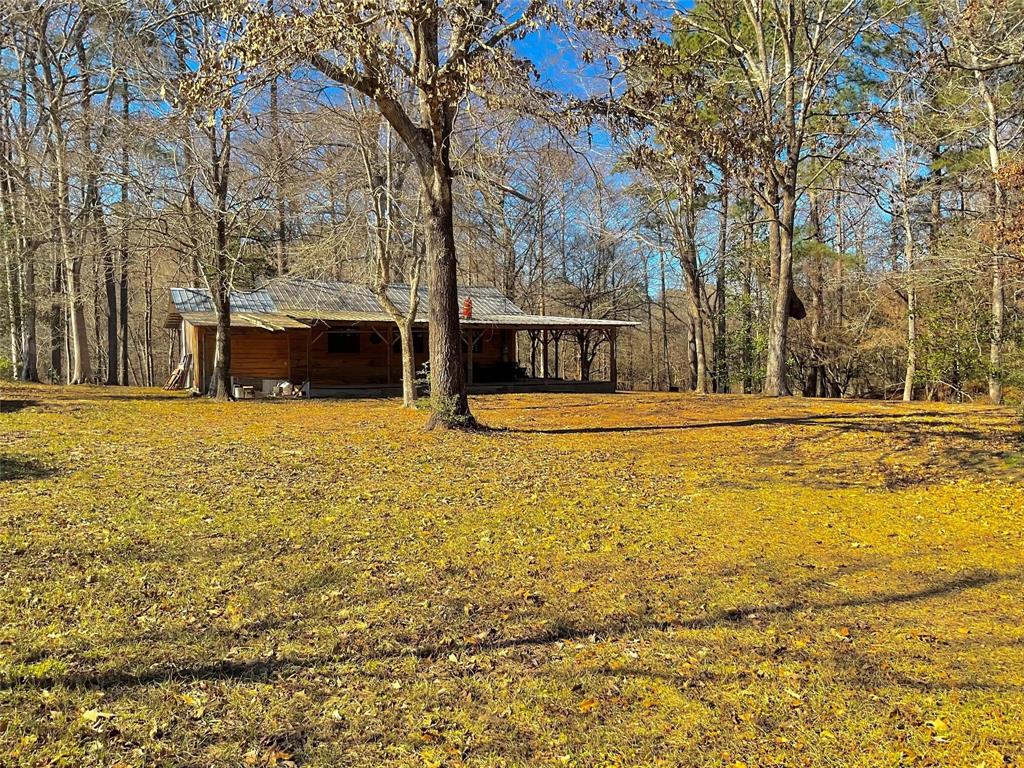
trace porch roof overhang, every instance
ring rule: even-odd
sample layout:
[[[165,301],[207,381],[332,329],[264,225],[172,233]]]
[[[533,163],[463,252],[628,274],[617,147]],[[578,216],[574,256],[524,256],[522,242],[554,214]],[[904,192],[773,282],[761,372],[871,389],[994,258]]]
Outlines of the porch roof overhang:
[[[232,325],[276,331],[333,323],[390,325],[394,322],[370,286],[351,283],[333,283],[292,278],[275,278],[261,288],[250,291],[233,291],[230,296]],[[530,314],[524,311],[495,288],[476,286],[459,286],[459,307],[473,304],[472,317],[460,317],[461,326],[468,328],[497,328],[510,330],[563,332],[587,330],[609,331],[621,327],[636,327],[637,323],[625,320]],[[175,328],[183,319],[195,325],[210,327],[216,325],[216,315],[209,291],[199,288],[172,288],[170,313],[164,324],[164,328]],[[402,312],[410,307],[409,286],[392,285],[387,288],[390,299]],[[421,327],[428,325],[429,295],[421,286],[415,324]]]
[[[231,327],[254,328],[275,332],[293,329],[309,328],[308,324],[287,315],[278,313],[232,312],[230,319]],[[204,327],[215,327],[217,323],[217,313],[195,312],[170,312],[164,323],[164,328],[172,329],[177,327],[182,321],[186,321],[193,325]]]
[[[607,329],[623,327],[636,327],[638,323],[630,321],[568,317],[547,315],[510,314],[512,315],[476,315],[470,318],[460,317],[460,325],[466,327],[497,328],[511,330],[545,330],[562,331],[586,329]],[[297,313],[290,315],[310,325],[318,323],[381,324],[394,325],[394,320],[385,313],[355,312],[321,312],[304,314]],[[418,317],[414,322],[415,326],[423,327],[428,325],[426,318]]]
[[[477,316],[470,318],[460,318],[460,325],[469,328],[497,328],[511,330],[539,331],[606,330],[623,327],[636,327],[637,323],[628,321],[543,315],[514,314],[510,315]],[[300,314],[233,312],[231,318],[231,327],[257,328],[273,332],[291,329],[303,329],[319,323],[381,324],[391,325],[394,321],[386,313],[352,312],[333,312]],[[204,327],[215,327],[217,323],[216,313],[190,312],[171,312],[163,325],[169,329],[175,328],[184,320],[193,325]],[[423,327],[429,323],[423,318],[415,320],[415,325]]]

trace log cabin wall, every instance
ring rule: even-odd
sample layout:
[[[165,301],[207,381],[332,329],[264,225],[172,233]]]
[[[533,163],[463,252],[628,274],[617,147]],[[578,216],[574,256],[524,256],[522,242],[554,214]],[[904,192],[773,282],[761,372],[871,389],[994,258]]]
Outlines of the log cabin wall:
[[[401,355],[397,340],[398,332],[394,327],[364,325],[356,326],[336,324],[317,324],[311,329],[308,380],[319,386],[374,385],[398,384],[401,377]],[[424,344],[424,354],[416,356],[417,366],[426,359]]]
[[[231,342],[231,376],[241,379],[267,379],[288,380],[298,384],[309,381],[318,386],[354,386],[399,385],[401,381],[401,353],[397,327],[384,325],[356,325],[317,323],[310,330],[294,329],[275,332],[254,328],[233,328]],[[473,353],[474,368],[479,369],[515,360],[514,332],[501,329],[476,328],[467,330],[463,347],[465,360],[468,356],[468,341],[471,332],[477,340]],[[213,369],[213,352],[215,348],[215,328],[193,328],[187,337],[196,361],[202,361],[201,380],[204,388]],[[418,371],[429,358],[427,332],[418,328],[414,368]]]

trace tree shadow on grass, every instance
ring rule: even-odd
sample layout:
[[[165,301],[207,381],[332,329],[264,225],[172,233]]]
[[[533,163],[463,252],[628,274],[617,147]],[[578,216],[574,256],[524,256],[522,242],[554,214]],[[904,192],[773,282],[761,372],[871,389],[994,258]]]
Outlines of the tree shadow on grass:
[[[509,432],[562,435],[646,432],[761,426],[820,425],[851,431],[869,431],[886,430],[904,426],[899,422],[909,422],[905,425],[913,429],[941,427],[962,427],[962,423],[954,419],[933,420],[940,414],[929,412],[897,413],[889,414],[865,412],[861,413],[807,415],[784,417],[759,417],[727,421],[702,422],[698,421],[679,424],[653,424],[557,428],[507,428]],[[982,438],[982,430],[965,430],[961,429],[951,435],[947,431],[942,434],[955,437]],[[893,422],[893,427],[882,427],[872,422]]]
[[[833,433],[853,435],[868,440],[882,433],[894,444],[893,450],[912,450],[927,446],[935,454],[924,469],[930,469],[936,477],[941,469],[978,476],[994,472],[1004,479],[1014,482],[1024,480],[1024,432],[1012,430],[992,430],[982,425],[974,427],[949,414],[929,411],[916,411],[909,413],[882,413],[862,412],[839,414],[757,417],[728,421],[697,421],[678,424],[659,423],[561,428],[536,428],[512,427],[505,431],[539,435],[565,435],[646,433],[653,435],[675,431],[761,427],[807,426],[821,428],[812,435],[806,432],[780,432],[770,435],[779,443],[778,435],[782,435],[783,447],[772,449],[769,445],[760,450],[768,464],[776,466],[775,455],[798,456],[799,449]],[[885,477],[884,485],[889,488],[912,486],[928,480],[927,473],[911,472],[905,475],[881,462],[879,470]],[[822,487],[838,487],[863,484],[860,478],[845,480],[832,476]],[[828,450],[834,453],[837,448],[830,446]]]
[[[225,659],[177,664],[156,664],[146,669],[116,669],[96,672],[80,671],[28,679],[0,679],[0,688],[63,686],[107,691],[177,681],[218,681],[259,682],[343,663],[355,663],[405,657],[424,659],[443,658],[453,653],[490,651],[528,647],[536,647],[595,638],[606,640],[640,632],[674,629],[693,630],[740,626],[761,618],[798,612],[900,605],[946,596],[1021,577],[1015,572],[976,571],[913,590],[879,593],[830,601],[793,600],[781,603],[742,606],[677,620],[662,620],[646,614],[623,615],[601,623],[577,624],[567,620],[556,621],[549,627],[536,633],[515,637],[493,636],[478,642],[465,640],[397,647],[393,650],[358,653],[335,653],[239,660]]]
[[[10,456],[0,455],[0,482],[24,480],[39,480],[53,476],[58,471],[54,468],[49,467],[31,459],[20,459]]]
[[[0,402],[0,414],[4,415],[14,413],[29,407],[36,407],[40,405],[38,401],[30,399],[2,399]]]

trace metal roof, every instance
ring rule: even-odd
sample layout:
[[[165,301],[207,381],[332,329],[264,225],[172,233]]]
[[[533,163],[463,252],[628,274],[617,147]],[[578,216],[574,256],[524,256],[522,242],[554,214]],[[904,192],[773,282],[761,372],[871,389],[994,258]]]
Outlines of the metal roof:
[[[170,288],[173,307],[180,312],[191,312],[214,313],[215,310],[209,290],[197,288]],[[272,313],[276,311],[273,300],[269,294],[261,289],[253,291],[232,291],[230,297],[231,312],[267,312]]]
[[[369,286],[346,282],[332,282],[286,277],[273,279],[257,290],[231,292],[232,324],[276,330],[306,326],[309,321],[342,322],[392,322]],[[469,297],[473,303],[473,317],[461,319],[462,324],[531,329],[602,328],[636,325],[628,321],[527,314],[496,288],[484,286],[459,286],[458,291],[459,307]],[[197,288],[171,288],[172,308],[164,327],[174,327],[184,319],[196,325],[216,325],[216,317],[209,291]],[[407,312],[409,305],[409,285],[390,285],[387,295],[401,312]],[[425,286],[418,289],[419,300],[415,323],[428,322],[428,294]]]
[[[295,329],[308,328],[308,324],[286,315],[277,313],[231,312],[231,327],[256,328],[272,331],[282,331],[288,329]],[[184,312],[170,312],[164,323],[164,328],[175,328],[183,320],[187,321],[194,325],[208,327],[216,326],[217,322],[216,312],[196,312],[186,311]]]
[[[268,282],[262,289],[272,298],[277,310],[297,316],[328,320],[371,320],[382,319],[390,321],[390,317],[385,313],[372,289],[368,286],[354,283],[317,281],[294,278],[277,278]],[[495,288],[478,286],[459,286],[458,299],[460,307],[466,298],[472,298],[474,315],[523,315],[523,310]],[[409,312],[409,285],[395,284],[388,287],[387,296],[403,314]],[[419,286],[418,292],[417,320],[427,321],[428,294],[425,286]]]

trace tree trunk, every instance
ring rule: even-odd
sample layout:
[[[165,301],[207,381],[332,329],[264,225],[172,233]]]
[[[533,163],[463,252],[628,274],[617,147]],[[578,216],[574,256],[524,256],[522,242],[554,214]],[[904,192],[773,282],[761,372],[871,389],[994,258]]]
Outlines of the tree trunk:
[[[660,299],[661,307],[662,361],[667,391],[672,391],[673,382],[669,344],[668,327],[667,288],[665,257],[664,250],[659,247],[660,281],[661,295]]]
[[[729,197],[729,183],[728,174],[724,172],[721,184],[720,197],[721,212],[718,239],[718,257],[716,268],[715,307],[714,356],[715,369],[714,380],[714,390],[719,393],[729,392],[729,370],[727,356],[726,289],[726,269],[728,237]]]
[[[909,178],[909,158],[905,148],[901,170],[900,186],[903,198],[901,209],[901,219],[904,241],[904,255],[907,272],[907,356],[902,399],[907,402],[914,401],[914,389],[917,372],[917,307],[916,272],[914,239],[911,215],[911,198]]]
[[[695,328],[692,315],[689,315],[690,322],[687,331],[687,351],[688,369],[687,386],[689,390],[695,391],[697,388],[699,363],[697,348]]]
[[[411,318],[408,322],[399,324],[399,328],[402,364],[403,407],[411,408],[415,405],[416,397],[414,338],[413,324]]]
[[[19,378],[24,381],[35,382],[39,380],[37,357],[37,314],[35,280],[35,254],[34,249],[26,254],[23,276],[22,308],[23,312],[22,339],[22,365]]]
[[[118,337],[118,321],[117,288],[113,249],[110,243],[100,201],[94,200],[93,214],[99,243],[106,303],[106,338],[107,365],[105,381],[106,385],[115,385],[119,384],[118,367],[119,352]]]
[[[753,253],[755,217],[755,207],[751,198],[744,235],[743,313],[743,343],[742,354],[743,376],[743,394],[751,394],[754,389],[754,333],[753,280],[754,270]]]
[[[824,299],[824,269],[823,260],[820,250],[816,250],[809,258],[807,268],[811,293],[810,332],[810,366],[804,389],[804,395],[810,397],[826,397],[826,373],[824,351],[821,336],[825,318]],[[809,194],[809,208],[808,219],[811,237],[820,247],[824,247],[820,213],[816,193],[812,190]]]
[[[429,347],[432,413],[426,428],[474,427],[475,422],[469,408],[462,357],[456,269],[456,250],[453,223],[452,178],[445,158],[435,158],[433,179],[429,185],[424,184],[424,197],[427,202],[425,236],[429,300]]]
[[[64,265],[64,286],[66,294],[70,326],[69,337],[71,353],[69,384],[85,384],[92,376],[92,370],[85,311],[82,293],[82,255],[75,252],[69,207],[69,186],[67,178],[66,158],[61,152],[56,166],[58,206],[57,212],[59,241]]]
[[[8,341],[12,374],[16,377],[21,367],[21,330],[20,326],[21,314],[19,303],[19,282],[18,277],[19,267],[16,262],[9,243],[5,242],[3,247],[7,300],[8,327],[9,335]]]
[[[122,145],[120,199],[121,224],[120,241],[120,271],[118,284],[119,296],[120,376],[120,385],[129,386],[129,233],[128,192],[130,166],[127,136],[122,136]],[[130,100],[127,79],[122,80],[122,130],[127,131],[130,118]]]
[[[70,338],[73,360],[73,364],[69,384],[87,384],[93,376],[85,310],[82,294],[81,257],[73,255],[73,250],[69,242],[65,247],[66,287],[70,321]],[[66,235],[70,236],[70,228],[66,228]]]
[[[645,288],[647,320],[647,334],[649,361],[649,390],[653,392],[656,388],[655,377],[655,353],[653,327],[652,298],[650,294],[649,275],[649,267],[645,266]],[[558,341],[556,336],[555,349],[555,375],[558,376]]]
[[[579,355],[579,375],[580,381],[590,381],[591,377],[591,369],[592,355],[590,350],[589,335],[587,331],[580,331],[575,334],[577,339]]]
[[[769,396],[789,396],[790,392],[786,372],[788,323],[793,292],[792,262],[796,201],[795,173],[788,175],[781,187],[781,215],[778,222],[778,255],[777,270],[772,287],[772,298],[768,339],[768,355],[766,369],[765,394]]]
[[[680,256],[688,292],[688,311],[691,325],[692,363],[691,388],[702,395],[708,393],[708,377],[707,354],[704,329],[703,290],[698,260],[696,237],[695,185],[692,180],[687,183],[684,198],[685,210],[682,225],[681,240],[682,252]]]
[[[917,307],[916,288],[914,284],[913,270],[911,267],[910,281],[907,292],[907,338],[908,350],[903,395],[903,400],[909,402],[914,400],[914,385],[917,373],[917,334],[916,323]]]
[[[692,296],[689,304],[692,335],[691,346],[695,368],[694,391],[700,394],[708,394],[708,371],[704,327],[699,305],[695,304]]]
[[[280,131],[278,95],[278,80],[275,76],[270,83],[270,114],[272,141],[275,155],[274,160],[275,208],[276,220],[275,224],[277,267],[277,273],[280,277],[285,274],[287,270],[286,237],[286,225],[283,174],[283,150]],[[268,5],[269,12],[273,12],[273,0]]]
[[[215,342],[215,354],[214,371],[210,381],[208,395],[216,400],[226,401],[232,399],[230,370],[231,364],[230,327],[230,309],[226,311],[218,311]]]
[[[64,342],[64,308],[61,298],[63,290],[63,269],[61,259],[55,255],[51,281],[50,334],[50,371],[51,384],[64,384],[63,354]]]
[[[151,252],[147,252],[144,262],[144,311],[143,322],[145,361],[144,376],[145,386],[151,386],[155,383],[154,378],[153,310],[154,306],[153,298],[154,276],[152,266]]]
[[[227,228],[227,209],[231,155],[231,128],[222,115],[220,124],[221,132],[218,143],[217,125],[209,128],[211,159],[211,167],[214,196],[213,222],[214,226],[214,243],[213,268],[209,280],[212,300],[217,316],[214,374],[210,381],[209,396],[221,400],[230,400],[233,396],[231,389],[231,308],[230,304],[231,278],[229,262]]]
[[[980,94],[985,105],[986,139],[991,177],[990,182],[990,214],[993,240],[991,250],[991,312],[989,374],[989,397],[992,403],[1001,404],[1003,397],[1003,341],[1005,318],[1004,260],[1002,251],[1003,225],[1003,192],[999,177],[1001,162],[999,135],[999,117],[993,93],[983,71],[977,67],[977,57],[976,52],[973,56],[974,72]]]

